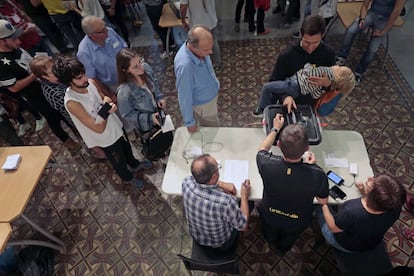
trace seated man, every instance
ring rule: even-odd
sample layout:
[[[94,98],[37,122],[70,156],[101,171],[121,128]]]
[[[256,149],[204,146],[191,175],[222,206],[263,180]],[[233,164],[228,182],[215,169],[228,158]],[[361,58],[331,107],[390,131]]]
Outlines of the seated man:
[[[406,191],[403,185],[389,176],[385,175],[380,175],[376,177],[369,177],[364,185],[361,181],[355,184],[364,196],[361,198],[349,200],[342,205],[337,213],[333,214],[326,203],[321,204],[321,207],[316,207],[318,218],[322,233],[328,243],[332,246],[344,252],[361,251],[371,250],[377,246],[383,239],[384,235],[388,230],[400,216],[401,209],[406,199]]]
[[[309,148],[307,135],[304,128],[298,124],[291,124],[284,128],[279,137],[278,145],[284,156],[273,155],[270,151],[278,132],[283,127],[284,119],[280,113],[274,117],[272,130],[261,144],[256,157],[258,169],[263,181],[263,198],[258,210],[260,214],[263,234],[268,243],[275,249],[279,256],[283,256],[294,244],[304,230],[311,224],[314,198],[316,197],[319,203],[324,204],[328,202],[328,180],[325,173],[316,163],[315,155],[310,152],[306,152]],[[306,157],[302,158],[305,152]]]
[[[373,59],[379,47],[383,42],[386,35],[393,26],[396,20],[400,14],[406,0],[364,0],[360,11],[360,15],[347,30],[342,46],[338,54],[337,63],[339,65],[344,65],[347,58],[353,42],[357,34],[368,28],[373,28],[373,32],[367,49],[363,55],[355,70],[355,75],[357,86],[361,81],[361,76],[366,70],[369,64]]]
[[[183,202],[190,233],[194,240],[209,252],[216,254],[228,256],[234,253],[237,247],[238,233],[247,229],[249,214],[248,198],[250,193],[250,181],[246,179],[242,185],[240,193],[241,198],[240,209],[236,196],[237,191],[234,184],[219,181],[219,172],[220,166],[214,158],[207,154],[204,154],[194,159],[191,165],[191,170],[192,176],[188,176],[183,180],[182,187]]]

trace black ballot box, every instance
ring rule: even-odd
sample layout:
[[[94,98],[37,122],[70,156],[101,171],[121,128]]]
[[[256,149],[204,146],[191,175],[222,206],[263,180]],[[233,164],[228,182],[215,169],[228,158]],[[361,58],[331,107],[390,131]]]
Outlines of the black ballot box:
[[[312,145],[316,145],[320,144],[322,140],[321,131],[318,121],[314,112],[311,106],[305,105],[298,105],[296,110],[292,110],[290,114],[287,113],[287,108],[281,105],[275,104],[277,105],[270,105],[265,108],[263,113],[266,132],[268,135],[273,125],[273,120],[276,114],[279,113],[283,115],[284,119],[284,125],[282,129],[287,125],[297,123],[303,126],[306,130],[308,136],[309,144]],[[279,132],[275,142],[278,140]]]

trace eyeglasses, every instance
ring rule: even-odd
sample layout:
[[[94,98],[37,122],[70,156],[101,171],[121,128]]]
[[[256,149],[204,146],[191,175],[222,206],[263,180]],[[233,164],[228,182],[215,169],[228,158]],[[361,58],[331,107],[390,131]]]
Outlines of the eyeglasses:
[[[103,34],[107,33],[108,30],[106,26],[105,25],[104,29],[103,29],[100,31],[93,32],[92,34]]]
[[[132,69],[136,69],[135,70],[141,67],[142,67],[145,62],[145,59],[142,57],[139,58],[139,63],[132,66],[131,65]]]
[[[217,165],[217,169],[214,171],[217,172],[221,169],[222,169],[222,166],[219,162]]]

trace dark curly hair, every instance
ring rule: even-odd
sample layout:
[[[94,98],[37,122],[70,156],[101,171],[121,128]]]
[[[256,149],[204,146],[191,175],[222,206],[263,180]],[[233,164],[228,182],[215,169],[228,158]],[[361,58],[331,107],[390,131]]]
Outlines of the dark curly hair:
[[[73,79],[80,75],[85,73],[85,69],[82,63],[78,61],[76,57],[74,56],[61,56],[56,59],[56,60],[52,69],[54,74],[58,78],[60,82],[68,86],[69,86]]]

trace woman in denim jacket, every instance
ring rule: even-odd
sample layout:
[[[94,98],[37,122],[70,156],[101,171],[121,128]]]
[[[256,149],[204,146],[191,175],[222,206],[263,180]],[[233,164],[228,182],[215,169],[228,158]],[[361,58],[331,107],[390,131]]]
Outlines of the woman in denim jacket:
[[[118,109],[122,117],[126,120],[136,129],[142,133],[151,130],[154,126],[159,125],[157,107],[165,109],[166,103],[160,90],[158,82],[151,67],[146,63],[142,57],[130,49],[124,48],[117,55],[117,63],[118,81],[119,85],[117,89],[117,103]]]

